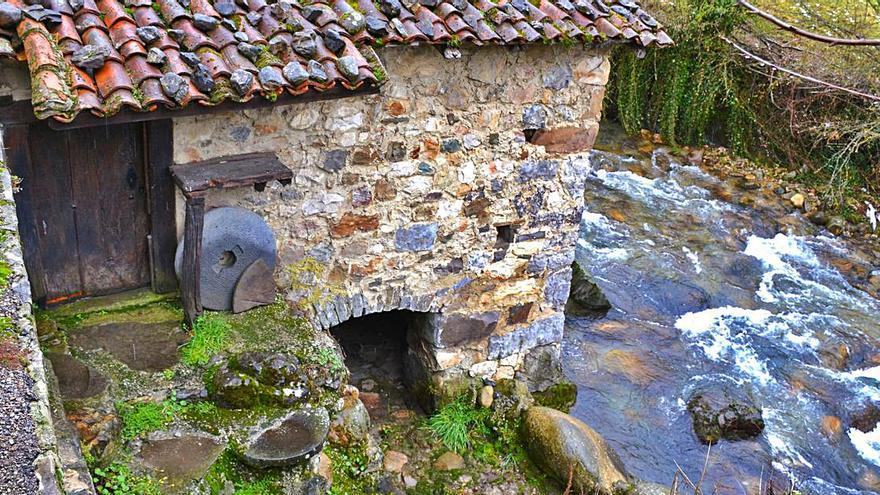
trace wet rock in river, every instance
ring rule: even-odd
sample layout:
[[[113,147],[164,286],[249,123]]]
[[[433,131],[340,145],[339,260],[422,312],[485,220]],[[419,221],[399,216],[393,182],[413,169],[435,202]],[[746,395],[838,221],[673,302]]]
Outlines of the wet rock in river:
[[[590,278],[577,263],[572,263],[572,277],[569,298],[565,310],[566,314],[577,316],[601,316],[611,309],[611,304],[598,286]]]
[[[764,423],[761,410],[746,394],[734,391],[727,387],[713,387],[702,389],[693,394],[688,402],[687,407],[692,417],[694,430],[700,441],[707,444],[716,443],[720,440],[742,440],[756,437],[764,430]]]
[[[158,478],[164,478],[168,484],[177,485],[202,477],[208,470],[224,449],[225,445],[218,439],[205,433],[189,433],[178,436],[169,434],[167,438],[146,441],[140,452],[141,457],[145,466],[156,472]]]
[[[291,466],[305,461],[320,452],[324,442],[327,437],[330,423],[327,411],[322,408],[307,408],[295,411],[275,421],[265,428],[258,431],[247,440],[242,455],[242,460],[250,466],[259,468]]]
[[[645,359],[641,353],[637,353],[630,350],[620,349],[612,349],[605,353],[602,358],[602,367],[609,372],[623,376],[633,383],[644,386],[648,385],[664,376],[663,370],[657,368],[653,363],[654,359]]]
[[[880,422],[880,406],[870,403],[863,404],[849,415],[849,420],[848,422],[851,427],[866,433],[874,430]]]
[[[576,418],[554,409],[543,407],[531,407],[525,413],[522,426],[525,446],[531,458],[549,474],[565,485],[571,476],[572,487],[576,493],[601,493],[606,495],[629,486],[629,476],[618,456],[598,433]]]

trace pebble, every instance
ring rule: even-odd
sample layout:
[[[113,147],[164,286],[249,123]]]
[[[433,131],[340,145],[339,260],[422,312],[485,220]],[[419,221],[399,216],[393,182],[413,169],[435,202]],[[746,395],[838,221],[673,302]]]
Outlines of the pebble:
[[[494,399],[494,389],[491,385],[487,385],[482,387],[480,392],[479,399],[479,403],[481,407],[485,408],[489,408],[492,406]]]
[[[405,487],[409,489],[415,488],[417,486],[418,482],[415,478],[409,475],[404,475],[403,479]]]
[[[386,472],[397,473],[401,472],[406,464],[408,463],[409,459],[405,454],[397,451],[390,450],[385,452],[383,460],[383,467]]]
[[[441,471],[449,471],[461,469],[464,467],[464,459],[459,454],[449,451],[440,456],[433,464],[434,468]]]
[[[790,198],[790,203],[797,208],[801,208],[803,207],[805,202],[805,198],[803,194],[797,193]]]

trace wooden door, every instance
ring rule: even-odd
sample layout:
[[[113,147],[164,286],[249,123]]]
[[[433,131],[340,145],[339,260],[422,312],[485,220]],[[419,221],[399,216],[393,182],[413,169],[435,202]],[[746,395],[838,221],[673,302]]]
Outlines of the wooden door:
[[[148,239],[151,224],[148,205],[144,123],[133,123],[67,130],[53,130],[43,123],[30,125],[25,132],[13,133],[14,143],[7,143],[11,172],[20,179],[20,189],[15,195],[25,260],[35,301],[48,304],[88,295],[101,295],[149,285],[151,278]],[[15,137],[26,134],[25,142]]]

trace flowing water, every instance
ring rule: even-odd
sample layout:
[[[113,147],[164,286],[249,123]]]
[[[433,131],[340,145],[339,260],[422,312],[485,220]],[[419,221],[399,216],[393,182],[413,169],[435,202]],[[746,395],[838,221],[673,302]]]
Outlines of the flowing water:
[[[695,389],[726,386],[752,396],[762,410],[766,428],[756,440],[721,442],[711,448],[705,480],[706,493],[717,487],[720,493],[758,493],[761,480],[774,479],[779,489],[792,479],[803,493],[840,494],[875,493],[880,487],[880,338],[880,303],[859,281],[880,275],[879,248],[845,242],[814,226],[773,193],[738,188],[730,179],[722,181],[656,150],[650,157],[620,148],[622,140],[605,136],[603,141],[615,140],[616,152],[594,151],[576,259],[602,290],[614,308],[601,319],[568,317],[563,355],[567,374],[578,386],[579,394],[572,414],[586,421],[609,440],[634,476],[669,485],[679,466],[692,480],[700,477],[708,449],[696,439],[686,404]]]

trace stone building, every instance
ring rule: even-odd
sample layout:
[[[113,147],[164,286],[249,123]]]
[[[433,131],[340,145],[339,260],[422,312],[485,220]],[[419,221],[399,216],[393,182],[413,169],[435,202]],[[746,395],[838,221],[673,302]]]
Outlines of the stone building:
[[[553,384],[561,337],[589,151],[598,130],[612,44],[631,44],[635,49],[672,43],[655,20],[631,0],[379,1],[149,0],[9,0],[0,4],[0,53],[8,57],[0,81],[0,117],[10,170],[21,180],[16,200],[25,259],[35,301],[46,305],[148,285],[159,291],[180,290],[189,319],[204,309],[242,309],[280,296],[317,326],[325,329],[370,313],[405,310],[410,323],[407,359],[413,380],[436,388],[462,377],[496,379],[520,376],[538,390]],[[257,216],[238,217],[219,214],[245,210]]]

